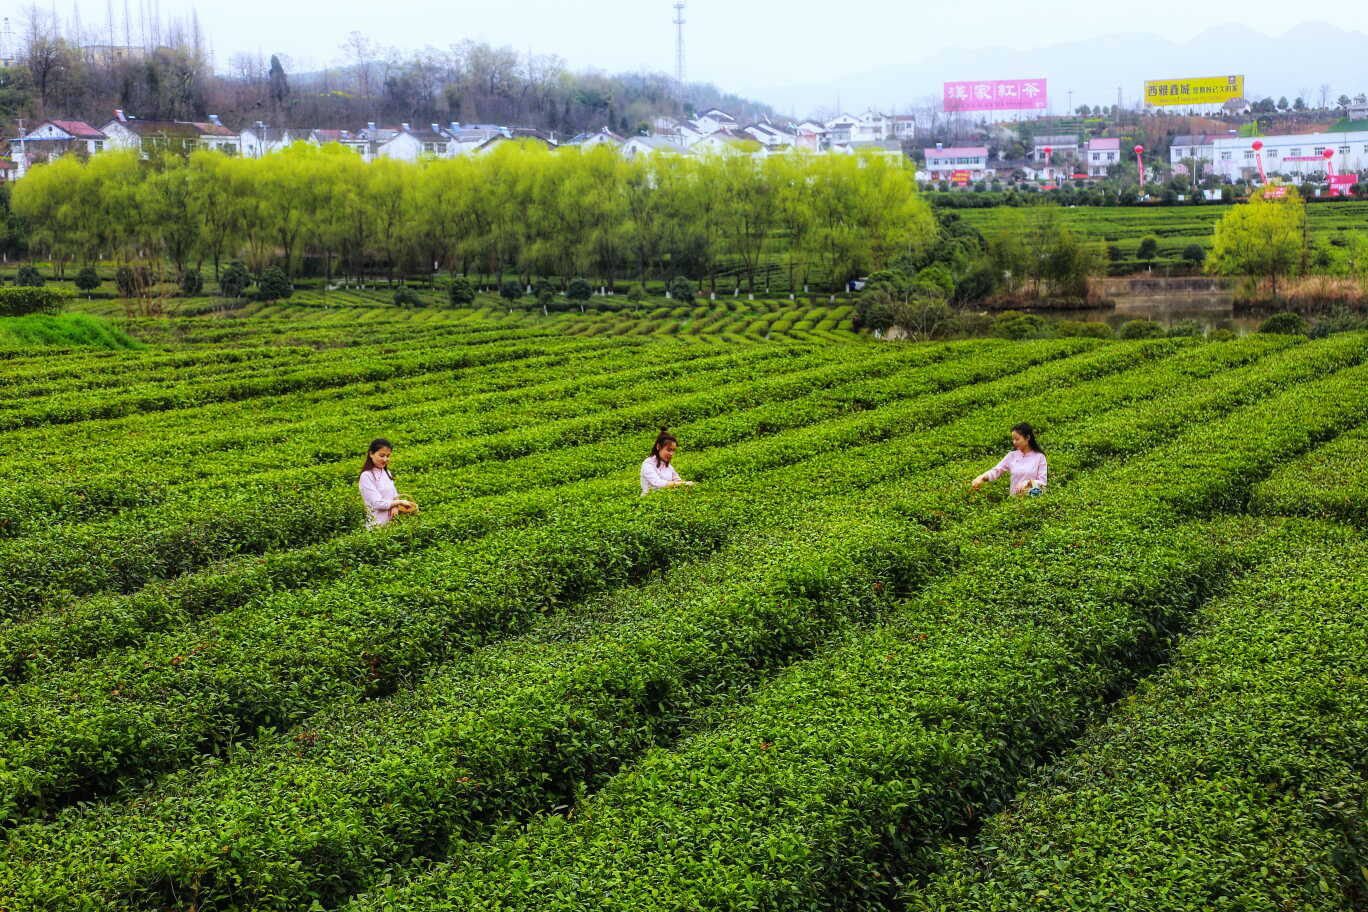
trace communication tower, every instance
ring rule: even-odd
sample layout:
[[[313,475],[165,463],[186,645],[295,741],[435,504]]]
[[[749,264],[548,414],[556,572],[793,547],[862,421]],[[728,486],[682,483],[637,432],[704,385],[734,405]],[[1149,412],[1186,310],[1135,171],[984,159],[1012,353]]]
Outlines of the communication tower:
[[[15,40],[9,17],[4,17],[2,26],[0,26],[0,67],[8,68],[15,65]]]
[[[684,31],[685,20],[684,11],[686,4],[683,0],[676,0],[674,7],[676,14],[673,21],[676,27],[676,80],[681,86],[684,84],[686,72],[685,67],[685,54]]]

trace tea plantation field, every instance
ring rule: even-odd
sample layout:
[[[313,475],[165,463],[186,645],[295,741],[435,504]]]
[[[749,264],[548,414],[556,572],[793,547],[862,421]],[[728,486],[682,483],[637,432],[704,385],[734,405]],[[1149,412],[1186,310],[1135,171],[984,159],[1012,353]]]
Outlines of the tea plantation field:
[[[585,910],[1356,910],[1368,898],[1368,334],[1119,341],[1085,339],[882,345],[813,326],[780,332],[590,333],[591,319],[530,321],[481,311],[432,319],[355,306],[126,323],[147,348],[0,351],[0,444],[6,468],[0,532],[0,910],[72,910]],[[1033,422],[1051,461],[1045,496],[1015,499],[967,483],[1003,455],[1015,422]],[[423,512],[367,532],[355,482],[368,440],[394,440],[394,475]],[[697,486],[639,497],[636,471],[663,423],[681,439],[677,469]]]

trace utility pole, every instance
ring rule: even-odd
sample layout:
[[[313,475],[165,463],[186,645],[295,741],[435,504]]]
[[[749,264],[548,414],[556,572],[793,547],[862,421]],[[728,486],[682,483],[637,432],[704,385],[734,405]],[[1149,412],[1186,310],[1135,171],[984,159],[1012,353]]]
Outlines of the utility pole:
[[[674,7],[676,13],[674,23],[677,32],[676,39],[676,81],[682,88],[686,78],[684,27],[686,21],[684,15],[686,4],[683,0],[676,0]]]

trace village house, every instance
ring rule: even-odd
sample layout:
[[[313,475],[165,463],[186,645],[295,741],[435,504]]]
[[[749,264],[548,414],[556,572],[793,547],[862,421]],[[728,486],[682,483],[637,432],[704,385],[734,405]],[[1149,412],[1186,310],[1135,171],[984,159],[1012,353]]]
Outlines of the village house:
[[[846,144],[852,141],[855,131],[859,124],[858,119],[849,115],[841,114],[829,121],[824,125],[826,132],[826,141],[828,145]]]
[[[240,131],[240,146],[242,156],[252,158],[260,158],[270,153],[280,151],[294,142],[307,139],[308,131],[299,131],[270,127],[260,120],[251,126]]]
[[[886,115],[871,109],[855,119],[851,133],[850,141],[858,143],[865,142],[877,142],[891,138],[892,128],[891,119]]]
[[[605,126],[596,132],[579,134],[562,145],[577,146],[585,149],[600,145],[606,145],[616,148],[621,147],[627,140]]]
[[[1116,138],[1095,138],[1088,141],[1085,164],[1087,173],[1090,177],[1106,177],[1109,168],[1120,162],[1120,140]]]
[[[893,115],[890,119],[891,135],[886,138],[909,142],[915,138],[916,128],[916,120],[914,115],[908,114]]]
[[[827,146],[827,132],[824,125],[811,121],[804,121],[794,128],[796,138],[794,147],[810,151],[820,151]]]
[[[747,125],[741,132],[752,137],[768,150],[793,147],[797,141],[797,136],[789,130],[780,128],[768,122]]]
[[[925,171],[929,180],[944,181],[972,182],[983,179],[988,173],[988,148],[983,146],[943,148],[939,143],[937,147],[924,149]]]
[[[719,130],[695,143],[689,149],[691,154],[703,156],[708,155],[749,153],[757,151],[758,144],[755,138],[749,134],[735,132],[728,130]]]
[[[1072,134],[1063,135],[1045,135],[1033,137],[1031,159],[1036,162],[1044,162],[1047,157],[1046,149],[1050,150],[1048,157],[1053,161],[1077,160],[1079,150],[1079,136]]]
[[[729,114],[716,108],[714,108],[693,119],[693,125],[705,136],[710,135],[720,130],[737,130],[739,126],[736,120]]]
[[[657,154],[665,154],[676,155],[681,154],[685,151],[684,147],[667,136],[658,135],[656,136],[635,136],[626,140],[619,149],[620,153],[628,160],[633,160],[639,157]]]
[[[122,110],[116,110],[114,118],[99,129],[107,138],[106,147],[137,149],[144,152],[154,149],[187,152],[197,148],[222,152],[229,155],[239,154],[241,141],[239,134],[222,125],[217,115],[209,115],[209,122],[163,121],[147,121],[126,116]]]
[[[74,153],[87,156],[102,151],[108,141],[106,134],[84,121],[66,120],[45,120],[32,130],[9,141],[13,169],[0,169],[7,178],[11,173],[14,179],[24,176],[32,165],[57,159],[65,155]]]

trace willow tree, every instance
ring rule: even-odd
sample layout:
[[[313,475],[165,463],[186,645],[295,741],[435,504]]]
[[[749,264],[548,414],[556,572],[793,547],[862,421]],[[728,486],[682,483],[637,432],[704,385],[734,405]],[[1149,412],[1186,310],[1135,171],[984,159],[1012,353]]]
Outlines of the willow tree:
[[[1278,296],[1278,282],[1281,277],[1296,275],[1304,266],[1308,248],[1308,228],[1305,201],[1293,187],[1277,187],[1278,196],[1269,196],[1272,187],[1265,187],[1252,195],[1249,203],[1233,207],[1215,225],[1211,251],[1205,262],[1207,271],[1219,275],[1242,275],[1270,279],[1273,297]]]

